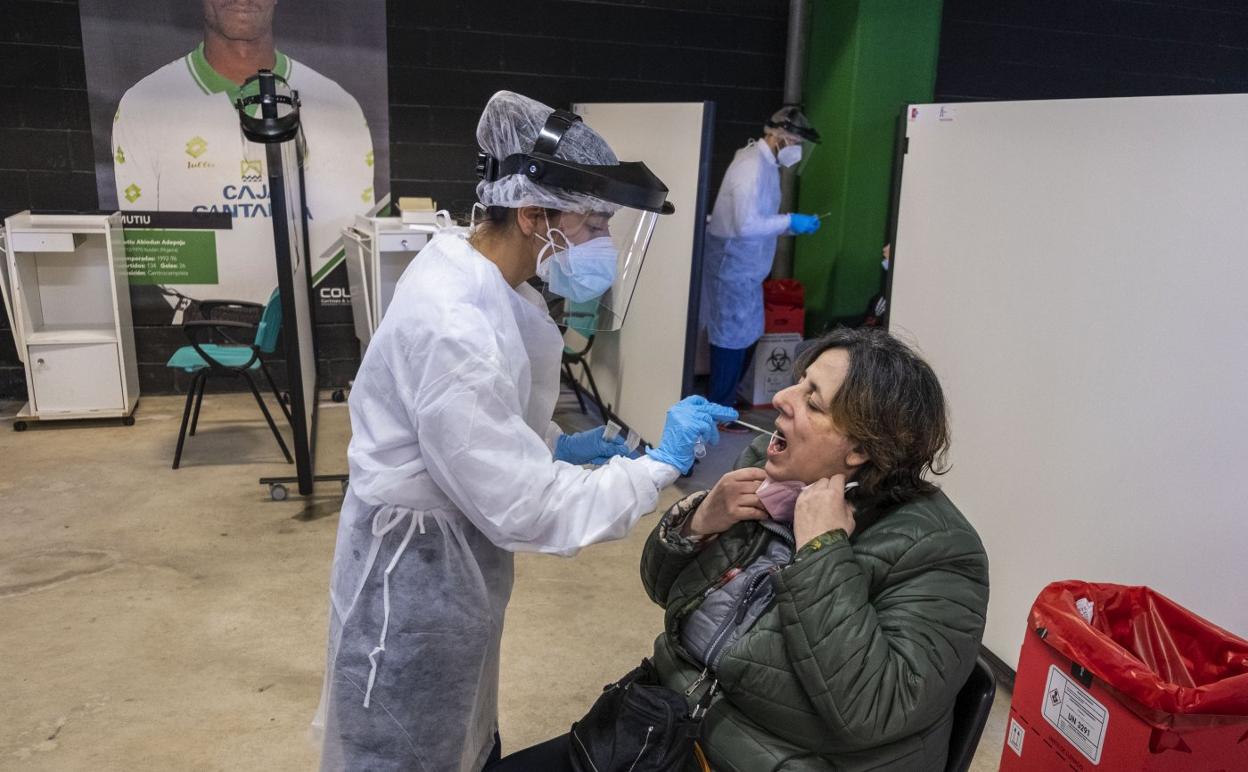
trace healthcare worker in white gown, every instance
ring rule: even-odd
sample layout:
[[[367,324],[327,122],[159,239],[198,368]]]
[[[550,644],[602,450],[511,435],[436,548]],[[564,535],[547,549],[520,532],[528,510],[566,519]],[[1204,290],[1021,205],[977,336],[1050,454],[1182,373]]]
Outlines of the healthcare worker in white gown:
[[[692,466],[695,444],[717,440],[716,422],[734,419],[736,413],[693,396],[670,408],[660,445],[633,459],[619,440],[604,440],[601,429],[567,437],[551,421],[559,389],[562,336],[530,278],[541,276],[550,290],[582,304],[606,293],[617,279],[618,223],[634,205],[648,207],[651,228],[667,190],[641,163],[620,164],[606,142],[576,117],[514,93],[498,92],[484,109],[476,135],[484,154],[477,193],[489,216],[483,225],[445,230],[433,238],[403,273],[390,306],[367,350],[351,393],[350,487],[342,508],[331,578],[331,617],[326,681],[319,720],[324,732],[322,769],[479,771],[495,751],[500,636],[512,584],[514,550],[570,555],[587,545],[622,537],[657,504],[659,491]]]
[[[711,372],[708,399],[730,405],[736,402],[735,392],[751,348],[764,332],[764,308],[762,282],[771,274],[777,239],[781,234],[806,234],[816,232],[821,224],[818,216],[798,213],[780,214],[781,193],[780,169],[797,165],[819,139],[819,135],[796,105],[781,108],[764,124],[764,137],[737,151],[722,181],[707,229],[703,269],[703,318],[711,347]]]

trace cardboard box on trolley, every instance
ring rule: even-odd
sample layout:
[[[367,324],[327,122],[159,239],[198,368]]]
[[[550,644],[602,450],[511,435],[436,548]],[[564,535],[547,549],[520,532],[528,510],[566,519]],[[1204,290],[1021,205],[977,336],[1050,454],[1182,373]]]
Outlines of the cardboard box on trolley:
[[[1195,772],[1248,772],[1248,643],[1182,608],[1148,588],[1071,581],[1052,584],[1041,593],[1031,611],[1029,628],[1020,655],[1000,765],[1001,772],[1035,772],[1108,770],[1130,772],[1190,771]]]

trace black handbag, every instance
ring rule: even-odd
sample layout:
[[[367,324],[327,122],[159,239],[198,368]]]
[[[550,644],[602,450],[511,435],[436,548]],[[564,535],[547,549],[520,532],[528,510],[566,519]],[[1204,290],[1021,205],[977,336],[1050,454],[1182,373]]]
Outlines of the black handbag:
[[[608,685],[586,715],[572,726],[569,741],[570,766],[578,772],[678,772],[697,767],[695,745],[700,725],[717,687],[717,682],[712,682],[706,693],[691,712],[684,695],[661,685],[650,659],[644,659],[640,665],[617,682]]]

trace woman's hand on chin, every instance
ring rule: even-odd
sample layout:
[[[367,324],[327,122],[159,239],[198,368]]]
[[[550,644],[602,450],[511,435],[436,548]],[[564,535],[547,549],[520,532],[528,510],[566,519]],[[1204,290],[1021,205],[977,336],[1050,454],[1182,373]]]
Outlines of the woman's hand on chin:
[[[762,469],[747,467],[725,474],[696,509],[685,530],[687,536],[705,536],[724,532],[738,522],[745,520],[762,520],[768,516],[756,492],[767,475]]]
[[[796,544],[799,549],[820,535],[840,528],[851,536],[856,526],[853,508],[845,499],[844,492],[846,481],[844,475],[835,475],[817,481],[804,490],[798,498],[795,510],[794,529]]]

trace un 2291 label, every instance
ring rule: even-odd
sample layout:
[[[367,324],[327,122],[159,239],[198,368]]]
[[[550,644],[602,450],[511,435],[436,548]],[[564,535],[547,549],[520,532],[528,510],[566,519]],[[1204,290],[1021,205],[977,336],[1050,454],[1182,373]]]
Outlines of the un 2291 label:
[[[1093,763],[1099,765],[1104,744],[1109,715],[1107,709],[1078,684],[1055,666],[1050,665],[1043,701],[1042,712],[1045,719],[1055,728],[1081,753]]]

